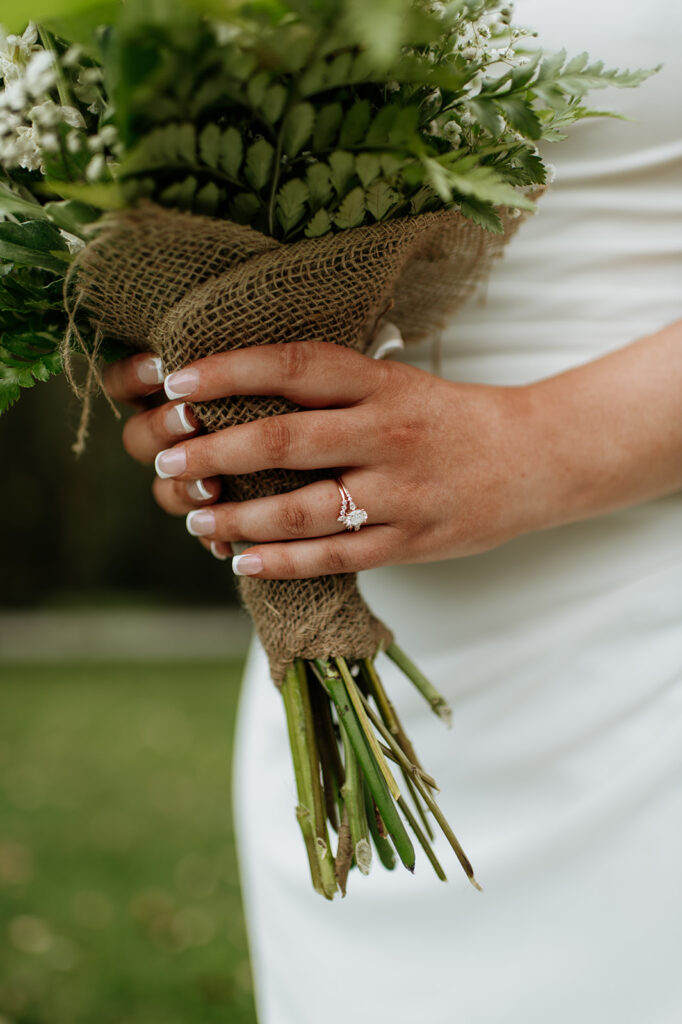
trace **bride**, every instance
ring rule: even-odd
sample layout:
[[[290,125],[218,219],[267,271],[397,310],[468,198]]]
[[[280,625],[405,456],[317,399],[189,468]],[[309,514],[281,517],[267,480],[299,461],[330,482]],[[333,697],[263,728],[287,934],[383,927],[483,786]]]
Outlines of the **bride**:
[[[210,357],[171,375],[164,384],[171,403],[133,415],[123,437],[131,456],[157,465],[154,495],[166,512],[188,515],[188,528],[217,558],[228,558],[234,541],[256,542],[233,560],[235,572],[269,579],[361,570],[365,596],[453,705],[454,729],[445,732],[390,666],[381,667],[417,751],[428,751],[428,765],[441,786],[441,803],[473,861],[483,894],[468,886],[455,863],[445,886],[420,862],[414,876],[375,868],[371,879],[354,878],[347,900],[329,905],[313,893],[294,816],[295,794],[283,709],[269,681],[264,655],[254,644],[247,668],[237,734],[235,796],[241,870],[261,1024],[340,1024],[349,1020],[439,1024],[670,1024],[679,1019],[682,985],[679,963],[682,911],[682,333],[680,298],[682,231],[682,147],[680,123],[682,8],[655,0],[644,6],[610,0],[575,0],[569,5],[519,0],[516,18],[538,28],[542,48],[590,49],[609,64],[666,67],[636,92],[604,96],[603,107],[620,111],[636,123],[596,120],[577,127],[557,151],[557,179],[492,276],[485,304],[473,302],[443,332],[439,372],[434,374],[429,345],[383,364],[320,342],[254,349]],[[358,532],[343,530],[336,484],[324,481],[290,495],[233,505],[217,503],[219,474],[253,472],[273,465],[297,468],[346,467],[343,482],[370,519]],[[201,437],[187,402],[241,393],[282,393],[306,408],[281,424],[256,423]],[[162,389],[161,363],[148,354],[111,366],[106,383],[113,397],[134,401]]]

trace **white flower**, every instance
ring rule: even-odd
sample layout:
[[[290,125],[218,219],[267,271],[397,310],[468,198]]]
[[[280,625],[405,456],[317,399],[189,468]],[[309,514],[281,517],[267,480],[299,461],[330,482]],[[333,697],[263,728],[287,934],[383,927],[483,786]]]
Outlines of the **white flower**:
[[[118,131],[115,125],[111,124],[102,126],[99,135],[105,146],[110,148],[118,142]]]
[[[26,114],[26,118],[40,128],[49,129],[54,128],[61,120],[59,107],[54,101],[47,99],[29,109]]]
[[[73,128],[80,128],[84,129],[86,127],[85,122],[80,112],[75,107],[64,105],[59,108],[61,116],[61,121]]]
[[[98,180],[104,172],[105,166],[105,161],[104,157],[100,152],[91,159],[86,167],[85,172],[87,180],[93,182]]]
[[[21,73],[22,68],[27,62],[37,41],[38,35],[36,25],[30,22],[22,36],[8,35],[0,28],[0,75],[6,83],[17,79]]]
[[[27,100],[27,95],[22,81],[17,79],[5,87],[0,94],[0,104],[3,106],[15,111],[23,111]]]
[[[29,170],[43,170],[42,157],[35,130],[32,126],[20,126],[17,130],[14,139],[10,141],[7,163],[11,166],[19,166]]]
[[[83,49],[79,46],[74,44],[69,47],[61,57],[61,62],[63,66],[67,68],[77,66],[83,54]]]
[[[39,143],[42,150],[48,152],[57,152],[59,149],[59,140],[58,135],[54,132],[45,132],[40,136]]]
[[[25,69],[24,78],[25,88],[30,95],[37,99],[49,92],[56,85],[57,74],[53,56],[49,51],[39,50],[32,55]]]
[[[81,136],[77,131],[73,130],[66,136],[66,147],[68,152],[72,154],[80,153],[81,147]]]

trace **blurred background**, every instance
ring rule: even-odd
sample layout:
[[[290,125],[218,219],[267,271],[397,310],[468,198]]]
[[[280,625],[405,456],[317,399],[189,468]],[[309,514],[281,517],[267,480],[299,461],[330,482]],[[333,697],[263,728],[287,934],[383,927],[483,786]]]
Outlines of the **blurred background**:
[[[97,403],[87,453],[77,461],[71,451],[80,409],[61,379],[25,391],[20,402],[0,419],[0,458],[2,462],[0,634],[0,1024],[179,1024],[223,1022],[254,1024],[251,977],[239,889],[231,813],[231,751],[241,665],[251,629],[238,607],[230,567],[213,559],[186,533],[183,520],[172,520],[157,509],[150,496],[151,469],[133,464],[120,444],[121,426],[102,399]]]

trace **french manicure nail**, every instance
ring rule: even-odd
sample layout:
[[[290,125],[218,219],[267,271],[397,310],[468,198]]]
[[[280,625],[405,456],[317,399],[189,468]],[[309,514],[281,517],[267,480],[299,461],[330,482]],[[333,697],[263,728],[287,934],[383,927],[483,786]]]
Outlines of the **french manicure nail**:
[[[229,544],[215,541],[211,543],[210,548],[211,552],[215,558],[221,561],[226,561],[231,552],[231,548]]]
[[[171,399],[186,397],[192,394],[199,382],[199,372],[194,369],[184,369],[170,374],[165,378],[164,386],[167,397]]]
[[[188,408],[185,402],[170,408],[166,414],[166,426],[169,432],[174,435],[182,435],[194,432],[195,428],[190,421],[188,414]]]
[[[140,361],[136,365],[136,372],[139,380],[146,385],[154,385],[162,383],[164,379],[164,374],[162,360],[157,356],[153,356]]]
[[[215,532],[216,520],[215,513],[211,510],[206,509],[202,510],[194,510],[189,512],[186,517],[186,527],[189,533],[193,536],[203,536]]]
[[[210,499],[212,495],[210,491],[206,486],[203,480],[200,479],[195,481],[191,481],[187,486],[188,495],[193,499],[202,501]]]
[[[162,479],[166,479],[174,477],[185,471],[187,462],[186,452],[184,447],[175,447],[159,452],[155,460],[155,469],[158,476]]]
[[[261,556],[254,554],[235,555],[232,560],[232,569],[234,574],[239,576],[254,575],[261,571],[263,567],[263,562]]]

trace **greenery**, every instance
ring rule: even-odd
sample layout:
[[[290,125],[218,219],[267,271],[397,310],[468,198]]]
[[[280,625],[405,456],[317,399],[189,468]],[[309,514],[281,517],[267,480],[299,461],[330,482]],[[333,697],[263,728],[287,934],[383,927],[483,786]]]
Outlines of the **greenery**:
[[[255,1024],[250,974],[238,885],[230,809],[230,754],[239,672],[239,664],[145,664],[0,666],[0,1020],[5,1024],[212,1024]]]
[[[584,102],[593,88],[638,85],[649,72],[608,70],[583,54],[571,59],[534,50],[528,31],[513,27],[511,9],[497,0],[459,0],[446,4],[415,0],[256,0],[247,4],[231,0],[130,0],[124,5],[57,0],[35,7],[45,22],[38,38],[30,25],[22,37],[5,37],[0,100],[0,238],[0,413],[19,397],[20,390],[61,370],[57,347],[65,329],[59,289],[69,263],[101,212],[150,197],[163,205],[248,224],[287,243],[453,205],[490,231],[502,230],[496,207],[533,208],[526,189],[545,183],[548,171],[536,148],[539,140],[560,141],[571,122],[596,114]],[[10,6],[6,15],[16,28],[19,11]]]

